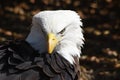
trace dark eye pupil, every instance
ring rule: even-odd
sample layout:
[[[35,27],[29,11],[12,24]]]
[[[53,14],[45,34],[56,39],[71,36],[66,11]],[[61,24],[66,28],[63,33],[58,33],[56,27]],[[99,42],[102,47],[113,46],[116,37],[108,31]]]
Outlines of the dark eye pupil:
[[[65,32],[65,28],[58,33],[63,34]]]

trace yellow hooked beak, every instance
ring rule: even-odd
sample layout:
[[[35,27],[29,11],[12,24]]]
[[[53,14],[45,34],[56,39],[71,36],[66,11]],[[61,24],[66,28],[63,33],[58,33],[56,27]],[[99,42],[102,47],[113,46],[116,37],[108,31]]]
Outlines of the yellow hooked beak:
[[[53,33],[49,33],[48,36],[48,53],[51,54],[56,46],[58,42],[57,38],[56,37]]]

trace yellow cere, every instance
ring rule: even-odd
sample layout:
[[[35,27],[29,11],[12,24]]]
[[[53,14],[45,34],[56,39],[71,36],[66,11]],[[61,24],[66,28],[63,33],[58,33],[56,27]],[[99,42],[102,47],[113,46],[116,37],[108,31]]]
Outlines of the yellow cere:
[[[58,42],[57,38],[56,38],[55,34],[51,33],[49,33],[48,36],[48,50],[49,54],[51,54],[56,46]]]

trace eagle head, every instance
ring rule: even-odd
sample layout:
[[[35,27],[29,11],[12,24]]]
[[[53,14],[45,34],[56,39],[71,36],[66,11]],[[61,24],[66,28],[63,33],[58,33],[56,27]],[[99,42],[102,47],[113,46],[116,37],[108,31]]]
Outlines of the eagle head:
[[[31,31],[26,40],[27,41],[34,47],[32,48],[34,48],[40,52],[38,53],[42,53],[47,51],[50,54],[54,53],[52,52],[54,51],[61,55],[62,56],[72,64],[74,63],[74,58],[72,57],[77,56],[79,58],[80,58],[81,50],[81,48],[84,43],[83,31],[81,27],[82,25],[82,23],[80,17],[75,11],[67,10],[57,10],[55,11],[42,11],[33,16],[32,25]]]

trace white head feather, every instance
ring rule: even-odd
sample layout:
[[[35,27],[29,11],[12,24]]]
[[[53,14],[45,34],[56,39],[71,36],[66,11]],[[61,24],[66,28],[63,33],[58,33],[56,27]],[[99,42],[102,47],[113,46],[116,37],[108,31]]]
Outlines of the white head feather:
[[[82,26],[82,24],[81,20],[79,16],[76,12],[68,10],[59,10],[55,11],[43,11],[37,14],[33,17],[33,22],[32,20],[33,27],[32,25],[31,31],[29,35],[26,40],[36,49],[39,50],[40,53],[47,51],[47,45],[46,47],[47,43],[46,44],[47,40],[47,39],[45,35],[43,35],[42,31],[45,31],[47,34],[52,32],[53,33],[55,34],[58,39],[61,38],[56,47],[55,50],[57,52],[72,64],[74,63],[74,59],[73,56],[77,56],[80,57],[81,52],[81,48],[84,43],[83,41],[84,39],[81,26]],[[63,30],[64,28],[65,30],[62,34],[58,33]]]

